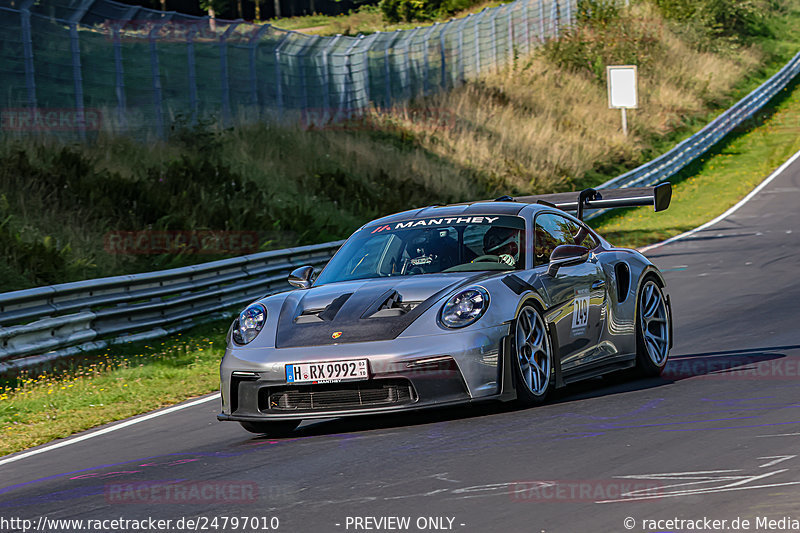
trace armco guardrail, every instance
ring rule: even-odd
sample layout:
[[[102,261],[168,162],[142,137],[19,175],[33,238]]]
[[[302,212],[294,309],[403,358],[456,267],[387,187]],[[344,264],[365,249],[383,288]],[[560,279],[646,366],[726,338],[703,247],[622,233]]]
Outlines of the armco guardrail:
[[[596,189],[649,186],[669,179],[690,163],[698,158],[734,129],[740,127],[782,90],[800,73],[800,51],[788,63],[769,79],[716,118],[695,134],[686,139],[667,152],[651,161],[600,185]],[[598,210],[585,217],[589,219],[598,216],[607,210]]]
[[[645,164],[605,183],[598,187],[600,189],[651,185],[667,179],[675,174],[706,151],[734,129],[742,125],[775,96],[800,72],[800,53],[798,53],[775,75],[708,124],[698,132],[680,143],[668,152]]]
[[[288,272],[301,265],[324,266],[343,241],[267,252],[198,265],[156,272],[106,278],[36,288],[0,294],[0,371],[23,367],[74,353],[76,345],[86,349],[103,347],[109,338],[122,342],[166,333],[165,325],[173,331],[194,325],[198,319],[250,301],[261,296],[286,289]]]
[[[178,269],[37,288],[0,294],[0,370],[25,367],[44,361],[103,346],[108,342],[121,342],[166,334],[192,325],[214,313],[238,304],[246,303],[262,295],[287,289],[286,277],[292,268],[301,264],[324,265],[343,241],[268,252]],[[600,186],[606,188],[649,185],[667,179],[701,155],[728,133],[741,125],[800,73],[800,52],[790,62],[771,78],[701,130],[658,158]]]

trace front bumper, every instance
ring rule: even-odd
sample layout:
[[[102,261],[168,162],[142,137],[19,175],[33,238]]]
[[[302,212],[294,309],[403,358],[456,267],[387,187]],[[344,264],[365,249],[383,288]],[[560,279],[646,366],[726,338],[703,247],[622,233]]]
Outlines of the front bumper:
[[[499,326],[417,337],[399,337],[393,340],[304,348],[265,348],[229,347],[221,364],[222,413],[217,417],[221,420],[251,421],[324,418],[395,412],[456,404],[493,397],[501,393],[500,358],[501,339],[509,332],[508,324]],[[291,385],[286,382],[285,365],[306,362],[322,362],[358,358],[369,359],[370,380],[319,385]]]

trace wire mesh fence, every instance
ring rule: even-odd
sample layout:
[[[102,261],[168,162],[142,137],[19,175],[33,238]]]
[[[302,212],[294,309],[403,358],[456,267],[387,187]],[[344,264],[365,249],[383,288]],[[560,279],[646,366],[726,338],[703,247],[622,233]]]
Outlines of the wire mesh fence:
[[[372,107],[390,107],[438,90],[446,90],[487,71],[498,69],[547,40],[555,38],[574,21],[577,0],[520,0],[459,19],[409,30],[375,33],[370,35],[321,37],[250,23],[196,17],[126,5],[107,0],[0,0],[0,104],[4,131],[68,132],[82,136],[97,130],[164,137],[172,125],[212,121],[225,125],[262,120],[304,121],[314,126],[350,117]]]

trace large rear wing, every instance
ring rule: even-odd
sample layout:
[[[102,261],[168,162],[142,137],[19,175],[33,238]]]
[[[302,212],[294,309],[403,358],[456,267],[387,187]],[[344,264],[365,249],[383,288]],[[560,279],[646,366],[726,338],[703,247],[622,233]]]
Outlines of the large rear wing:
[[[647,187],[607,189],[600,190],[588,189],[578,192],[559,193],[529,196],[513,197],[514,201],[529,203],[539,203],[555,207],[564,211],[577,213],[577,218],[583,219],[583,213],[585,209],[597,209],[646,206],[653,206],[656,212],[666,210],[670,204],[672,191],[670,182],[664,182],[655,186]]]

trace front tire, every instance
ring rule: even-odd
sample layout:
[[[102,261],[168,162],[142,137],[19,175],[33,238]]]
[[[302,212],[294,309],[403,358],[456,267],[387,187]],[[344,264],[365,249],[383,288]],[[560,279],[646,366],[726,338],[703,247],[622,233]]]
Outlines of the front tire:
[[[518,403],[524,406],[538,405],[544,402],[548,394],[554,386],[553,346],[542,315],[538,309],[530,305],[524,305],[520,311],[514,323],[513,344],[514,372]]]
[[[660,286],[652,279],[646,279],[637,296],[636,327],[637,357],[636,367],[639,374],[646,377],[654,377],[660,375],[667,364],[670,341],[670,318],[663,292]]]
[[[284,436],[292,432],[299,425],[300,421],[270,421],[268,422],[240,422],[240,425],[248,432],[256,434],[263,434],[269,436]]]

